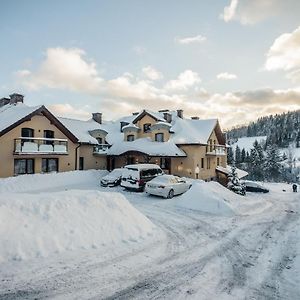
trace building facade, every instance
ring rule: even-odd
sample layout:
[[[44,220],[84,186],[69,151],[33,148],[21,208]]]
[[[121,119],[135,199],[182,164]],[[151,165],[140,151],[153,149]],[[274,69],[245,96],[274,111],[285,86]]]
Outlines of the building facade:
[[[14,94],[7,98],[0,99],[0,177],[6,177],[27,174],[93,169],[112,169],[135,163],[156,163],[167,173],[183,176],[208,180],[216,179],[216,170],[218,166],[225,168],[227,164],[225,140],[217,119],[201,120],[197,117],[189,119],[184,118],[182,110],[175,111],[163,110],[156,112],[144,110],[111,122],[102,122],[102,113],[93,113],[91,120],[85,121],[55,117],[45,106],[30,107],[23,104],[23,95]]]

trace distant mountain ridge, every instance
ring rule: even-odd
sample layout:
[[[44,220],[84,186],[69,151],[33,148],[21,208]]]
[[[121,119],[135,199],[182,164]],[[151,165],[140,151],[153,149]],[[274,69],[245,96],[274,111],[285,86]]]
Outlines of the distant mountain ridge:
[[[249,123],[249,125],[236,127],[226,132],[226,137],[229,144],[233,143],[239,138],[244,137],[267,136],[266,143],[267,145],[274,144],[281,148],[287,147],[291,144],[298,148],[300,147],[300,110],[279,114],[271,115],[259,118],[259,119],[253,122]]]

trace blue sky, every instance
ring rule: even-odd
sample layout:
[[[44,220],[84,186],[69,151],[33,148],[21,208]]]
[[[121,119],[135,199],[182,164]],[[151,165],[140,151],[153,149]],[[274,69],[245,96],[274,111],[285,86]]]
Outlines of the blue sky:
[[[172,1],[29,1],[0,1],[0,33],[2,40],[0,47],[0,87],[1,97],[17,91],[26,95],[25,101],[29,105],[44,104],[59,115],[87,119],[91,112],[102,111],[107,120],[144,108],[158,109],[163,108],[177,109],[183,108],[186,116],[197,115],[204,118],[218,117],[224,127],[244,123],[261,115],[300,108],[300,11],[300,1],[258,0]]]

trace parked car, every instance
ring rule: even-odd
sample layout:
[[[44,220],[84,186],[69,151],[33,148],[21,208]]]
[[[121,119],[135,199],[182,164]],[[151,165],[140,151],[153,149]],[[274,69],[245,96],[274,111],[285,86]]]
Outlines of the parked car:
[[[247,192],[253,192],[268,193],[269,191],[270,190],[257,183],[252,181],[243,181],[243,183],[245,186]]]
[[[183,193],[187,191],[191,186],[191,183],[185,182],[187,181],[177,176],[169,175],[163,175],[153,179],[147,183],[145,189],[146,193],[154,195],[161,196],[165,198],[173,198],[174,195],[178,195]]]
[[[122,175],[121,186],[126,188],[127,189],[139,191],[143,191],[146,183],[147,182],[158,176],[163,174],[163,172],[159,166],[155,164],[134,164],[132,165],[128,165],[124,167],[124,171]]]
[[[101,178],[100,182],[101,186],[107,187],[108,186],[110,187],[119,185],[121,181],[122,174],[124,169],[122,168],[117,168],[113,170],[109,173],[109,174]]]

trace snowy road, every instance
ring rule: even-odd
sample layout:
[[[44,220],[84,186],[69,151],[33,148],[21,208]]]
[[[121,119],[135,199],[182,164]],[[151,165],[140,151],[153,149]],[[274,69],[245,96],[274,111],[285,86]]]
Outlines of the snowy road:
[[[261,197],[263,203],[267,203],[258,213],[231,217],[219,217],[179,208],[173,205],[171,200],[147,197],[143,194],[125,193],[130,202],[162,230],[163,234],[159,240],[142,249],[138,247],[130,253],[124,253],[113,258],[105,259],[99,256],[96,251],[88,255],[61,257],[28,262],[8,263],[2,266],[0,272],[0,299],[40,299],[44,298],[65,299],[230,299],[300,299],[300,240],[299,195],[283,191],[278,187],[274,187],[274,191],[265,195],[249,195],[249,201],[254,197]]]

